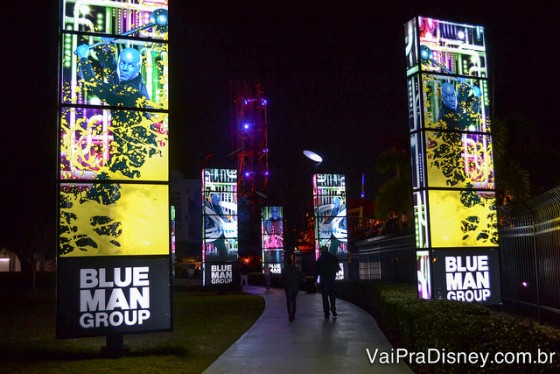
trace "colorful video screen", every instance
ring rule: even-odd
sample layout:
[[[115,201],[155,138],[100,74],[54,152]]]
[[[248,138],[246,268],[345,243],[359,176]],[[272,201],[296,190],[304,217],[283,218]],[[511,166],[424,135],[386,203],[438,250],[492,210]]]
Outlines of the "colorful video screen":
[[[487,77],[488,71],[484,30],[482,26],[464,24],[435,19],[427,17],[415,17],[404,25],[407,77],[417,72],[421,66],[422,71],[446,74],[479,77]]]
[[[422,190],[413,192],[414,210],[414,222],[415,226],[416,246],[418,249],[430,247],[429,236],[429,223],[427,215],[427,201],[426,190]]]
[[[483,79],[452,77],[432,74],[422,74],[422,87],[424,107],[424,127],[430,128],[470,132],[483,132],[487,133],[491,131],[489,89],[487,80]]]
[[[164,113],[152,113],[129,110],[125,111],[113,111],[106,109],[86,107],[66,107],[61,109],[60,130],[59,179],[64,180],[77,180],[81,181],[98,180],[123,180],[168,181],[168,115]],[[119,119],[116,124],[115,117],[125,113],[126,119]]]
[[[319,248],[326,246],[331,254],[335,255],[338,259],[345,260],[348,258],[348,242],[347,230],[348,232],[346,209],[346,179],[344,174],[313,174],[313,196],[315,215],[315,229],[316,255],[318,258],[319,252]]]
[[[427,173],[428,186],[439,188],[468,188],[494,190],[495,185],[493,155],[492,148],[492,139],[489,134],[467,133],[455,133],[432,131],[426,131],[425,149],[427,161],[426,166],[423,170]]]
[[[414,50],[416,59],[420,60],[422,72],[428,72],[475,77],[487,77],[488,73],[484,28],[480,26],[463,24],[424,17],[418,17],[416,26],[415,19],[407,29],[414,30],[417,25],[419,41],[419,49]],[[407,39],[411,32],[407,31],[405,35]],[[407,48],[407,54],[413,53]],[[410,61],[415,61],[411,56]]]
[[[168,0],[129,0],[125,1],[73,0],[63,0],[62,13],[62,30],[69,32],[73,32],[107,34],[127,36],[132,36],[140,38],[167,40],[168,12]]]
[[[169,255],[170,247],[168,185],[129,184],[121,183],[69,183],[59,185],[59,256],[64,257],[143,255]]]
[[[204,169],[202,177],[202,186],[203,230],[202,236],[203,242],[203,262],[235,262],[238,258],[238,217],[237,170],[233,169]]]
[[[432,290],[431,279],[430,262],[429,251],[417,251],[416,254],[417,270],[418,292],[418,297],[422,299],[431,299],[431,294]]]
[[[475,247],[498,247],[498,231],[495,193],[491,191],[461,190],[429,190],[428,195],[429,204],[430,236],[432,248]]]
[[[168,110],[168,49],[167,44],[155,43],[147,41],[130,40],[126,41],[118,40],[104,43],[97,37],[68,35],[69,41],[62,52],[61,104],[76,105],[108,106],[128,109],[163,110]],[[126,116],[121,112],[119,119]]]
[[[261,208],[261,228],[262,260],[263,264],[270,263],[276,263],[281,264],[284,260],[284,223],[283,206],[265,206]],[[272,270],[278,270],[274,266]]]

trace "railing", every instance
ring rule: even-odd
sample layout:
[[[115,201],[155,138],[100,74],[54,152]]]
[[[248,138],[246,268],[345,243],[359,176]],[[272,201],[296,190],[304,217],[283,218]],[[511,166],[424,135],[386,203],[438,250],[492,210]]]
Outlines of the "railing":
[[[416,279],[415,240],[413,235],[386,235],[363,240],[356,242],[359,253],[359,271],[360,279],[378,279],[387,281],[412,284],[416,284]]]
[[[560,185],[523,203],[499,208],[500,225],[499,229],[500,241],[501,292],[503,305],[512,311],[539,321],[560,325]],[[373,279],[412,284],[416,284],[415,240],[413,235],[402,234],[395,236],[380,236],[357,241],[360,279]]]
[[[560,187],[556,187],[523,203],[504,207],[499,210],[501,219],[500,236],[500,248],[502,283],[502,299],[504,304],[519,313],[537,320],[556,324],[560,324]]]

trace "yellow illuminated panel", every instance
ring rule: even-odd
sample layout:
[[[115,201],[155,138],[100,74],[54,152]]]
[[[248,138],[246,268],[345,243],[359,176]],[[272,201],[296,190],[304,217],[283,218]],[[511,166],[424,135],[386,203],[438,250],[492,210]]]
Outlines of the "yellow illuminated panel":
[[[459,247],[489,247],[498,246],[497,215],[496,216],[495,196],[493,192],[441,190],[428,190],[431,240],[432,248]]]
[[[128,179],[158,181],[168,181],[168,115],[161,113],[148,114],[130,110],[121,110],[117,112],[126,113],[129,118],[138,118],[138,122],[133,125],[118,122],[113,120],[113,115],[110,110],[90,108],[63,108],[60,123],[60,180],[102,180],[113,179],[119,180]]]
[[[140,255],[169,255],[169,236],[168,185],[116,184],[62,184],[59,191],[60,213],[59,256],[64,257]]]
[[[434,131],[426,131],[426,145],[428,183],[430,187],[493,189],[495,186],[491,136],[485,134],[457,133]]]

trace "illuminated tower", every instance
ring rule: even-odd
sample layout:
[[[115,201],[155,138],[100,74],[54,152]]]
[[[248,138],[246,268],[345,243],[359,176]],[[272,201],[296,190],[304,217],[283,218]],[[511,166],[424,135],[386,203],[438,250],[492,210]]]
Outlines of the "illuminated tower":
[[[268,154],[267,131],[267,101],[259,83],[252,87],[245,81],[232,81],[231,90],[233,102],[231,120],[232,132],[232,151],[231,155],[236,157],[239,180],[239,194],[252,200],[256,191],[265,193],[268,182]]]
[[[418,296],[425,299],[446,299],[487,304],[499,304],[501,299],[500,291],[499,246],[492,142],[490,90],[484,27],[422,17],[416,17],[405,24],[405,30],[410,141],[412,161],[412,181],[415,215]]]

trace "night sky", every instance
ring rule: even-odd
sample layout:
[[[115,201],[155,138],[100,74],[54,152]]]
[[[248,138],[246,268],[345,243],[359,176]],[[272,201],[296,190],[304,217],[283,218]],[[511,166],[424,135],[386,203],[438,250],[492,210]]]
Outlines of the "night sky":
[[[542,136],[542,143],[557,147],[556,137],[549,134],[558,127],[558,63],[560,27],[560,9],[557,2],[543,1],[519,2],[515,1],[416,1],[395,0],[386,2],[374,1],[170,1],[171,135],[171,168],[180,170],[188,178],[198,178],[205,154],[214,153],[209,166],[234,167],[234,160],[226,156],[234,149],[230,141],[231,111],[230,80],[240,80],[261,84],[268,101],[268,125],[269,161],[271,173],[269,197],[280,204],[289,195],[291,200],[306,200],[312,197],[309,184],[314,165],[301,154],[305,148],[323,155],[322,171],[347,174],[348,197],[359,197],[361,173],[365,173],[366,197],[372,199],[380,181],[373,174],[376,155],[393,145],[408,146],[407,98],[404,53],[404,23],[417,15],[485,26],[493,91],[494,115],[504,117],[518,112],[534,119]],[[57,108],[58,0],[18,1],[5,16],[3,70],[7,80],[2,102],[5,133],[2,151],[2,171],[0,248],[5,236],[20,230],[22,221],[37,216],[55,220]]]

